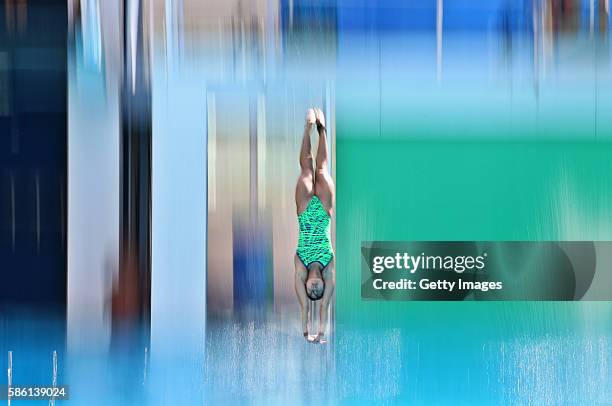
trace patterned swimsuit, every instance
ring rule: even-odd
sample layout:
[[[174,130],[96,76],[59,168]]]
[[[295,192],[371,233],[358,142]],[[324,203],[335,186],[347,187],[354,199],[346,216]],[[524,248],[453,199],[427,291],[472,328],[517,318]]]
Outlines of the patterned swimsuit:
[[[299,237],[296,253],[307,269],[312,262],[319,262],[324,269],[329,263],[333,257],[333,249],[331,244],[330,231],[330,218],[319,198],[315,194],[311,199],[305,211],[298,215],[299,230]]]

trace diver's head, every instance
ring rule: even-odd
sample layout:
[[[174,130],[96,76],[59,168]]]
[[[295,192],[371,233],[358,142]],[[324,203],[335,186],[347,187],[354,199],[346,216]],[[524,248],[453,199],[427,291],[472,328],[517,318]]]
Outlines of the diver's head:
[[[322,298],[325,288],[325,283],[322,277],[321,269],[321,265],[317,263],[312,263],[308,268],[308,274],[306,282],[306,293],[310,300],[316,301]]]

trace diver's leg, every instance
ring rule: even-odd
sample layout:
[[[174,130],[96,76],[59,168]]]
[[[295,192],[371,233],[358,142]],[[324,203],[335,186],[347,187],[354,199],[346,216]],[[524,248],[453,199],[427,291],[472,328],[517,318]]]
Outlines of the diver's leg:
[[[328,157],[328,148],[326,136],[325,118],[323,113],[320,109],[316,108],[315,113],[317,129],[319,134],[319,141],[316,158],[316,170],[327,170],[329,158]]]
[[[311,148],[310,132],[314,125],[316,120],[315,111],[310,108],[307,112],[305,126],[302,141],[300,152],[300,166],[303,171],[307,170],[312,171],[313,169],[313,158]]]
[[[294,256],[295,274],[295,289],[301,309],[301,320],[303,333],[305,338],[308,339],[308,327],[309,305],[305,284],[307,277],[307,270],[297,255]]]
[[[316,340],[321,343],[325,343],[324,335],[327,325],[328,311],[335,288],[335,262],[333,259],[323,271],[322,275],[325,282],[325,288],[320,307],[320,316],[319,320],[320,322],[318,334]]]
[[[315,110],[317,120],[317,124],[319,135],[319,141],[316,159],[315,186],[315,193],[319,198],[331,216],[334,204],[335,187],[333,180],[329,172],[329,155],[327,141],[327,135],[325,125],[325,119],[323,113],[319,108]]]
[[[314,183],[313,160],[310,137],[310,131],[315,122],[314,110],[309,109],[307,113],[303,137],[301,146],[299,159],[301,171],[297,181],[295,196],[297,210],[298,214],[304,211],[314,193]]]

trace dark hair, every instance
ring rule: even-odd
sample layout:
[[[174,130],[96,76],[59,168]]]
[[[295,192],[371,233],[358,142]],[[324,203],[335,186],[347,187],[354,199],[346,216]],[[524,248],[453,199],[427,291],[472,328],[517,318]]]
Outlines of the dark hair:
[[[316,296],[311,294],[309,291],[309,290],[306,286],[306,293],[309,299],[313,301],[317,301],[321,299],[323,297],[325,289],[325,283],[323,279],[321,279],[322,283],[323,283],[323,287],[320,291],[320,294],[316,295]]]

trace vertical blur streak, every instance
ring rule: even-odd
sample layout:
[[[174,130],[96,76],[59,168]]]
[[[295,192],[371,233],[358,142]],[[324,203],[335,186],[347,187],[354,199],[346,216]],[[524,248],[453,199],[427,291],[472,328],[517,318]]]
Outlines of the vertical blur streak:
[[[257,109],[256,124],[257,142],[255,155],[258,157],[256,170],[257,176],[257,193],[254,195],[257,200],[257,207],[266,207],[266,190],[267,184],[266,179],[266,175],[271,176],[266,170],[266,163],[268,158],[266,154],[266,145],[267,141],[266,134],[266,123],[265,96],[262,94],[257,94]]]
[[[57,387],[58,364],[57,352],[58,351],[53,350],[52,367],[52,387],[55,388]],[[53,398],[49,400],[49,406],[55,406],[55,398]]]
[[[13,253],[15,252],[16,234],[16,229],[15,206],[15,184],[13,171],[10,172],[11,195],[11,235],[12,249]]]
[[[436,35],[437,39],[436,50],[436,56],[437,78],[439,84],[442,78],[443,44],[443,0],[437,0],[436,28]]]
[[[208,130],[207,134],[208,134],[208,171],[207,210],[215,211],[217,203],[216,191],[216,179],[217,175],[216,171],[217,163],[216,120],[216,107],[214,94],[209,94],[206,101],[207,111],[207,115],[206,119]]]
[[[259,116],[257,110],[257,100],[255,95],[251,94],[249,97],[249,176],[249,183],[250,187],[249,192],[249,215],[252,220],[258,215],[258,151],[258,125],[257,121]]]
[[[12,377],[13,363],[13,359],[12,355],[13,355],[12,351],[8,351],[8,362],[7,377],[8,383],[7,381],[9,388],[12,384]],[[10,406],[11,402],[10,396],[7,401],[7,405]]]
[[[68,366],[58,362],[58,381],[70,383],[74,404],[115,404],[274,403],[349,403],[361,398],[372,403],[450,404],[569,403],[603,404],[611,397],[610,305],[606,303],[365,303],[359,297],[360,240],[612,239],[612,190],[605,175],[612,170],[612,86],[609,0],[468,0],[464,1],[238,0],[5,0],[0,14],[0,156],[0,332],[0,360],[15,347],[15,379],[9,353],[9,379],[19,382],[49,382],[49,355],[57,348],[59,361],[67,334]],[[293,260],[298,235],[294,191],[305,110],[315,105],[325,110],[338,206],[336,308],[341,327],[330,346],[308,346],[300,335]],[[59,309],[60,326],[50,323],[33,332],[4,320],[6,306],[35,306],[37,315],[51,308]],[[66,16],[69,20],[69,53],[66,59]],[[318,148],[318,134],[311,133],[313,152]],[[476,381],[484,390],[471,390]]]
[[[99,0],[85,0],[81,2],[81,9],[82,33],[83,43],[87,44],[84,55],[90,64],[98,69],[101,69],[102,57],[101,21],[100,7]]]
[[[207,114],[209,110],[205,75],[210,57],[184,51],[192,49],[178,42],[169,38],[181,38],[183,33],[196,29],[190,18],[198,16],[182,2],[169,2],[158,0],[151,3],[154,8],[151,55],[152,103],[152,220],[151,343],[148,384],[156,403],[191,404],[197,399],[205,399],[200,387],[206,379],[203,375],[203,339],[206,327],[207,189]],[[208,2],[199,2],[200,8],[209,8]],[[222,239],[223,235],[214,235],[212,239]]]
[[[166,46],[166,51],[167,55],[166,62],[166,69],[171,73],[178,65],[181,60],[181,51],[184,47],[183,32],[185,26],[184,21],[184,9],[183,0],[165,0],[164,6],[165,8],[165,22],[164,26],[165,30]]]
[[[40,178],[38,169],[35,174],[35,186],[36,216],[36,238],[37,252],[40,253],[40,234],[41,230],[40,229]]]
[[[119,274],[113,297],[113,337],[119,346],[123,340],[147,340],[150,315],[150,285],[151,197],[151,106],[149,54],[146,13],[148,2],[139,0],[125,0],[124,5],[124,22],[123,39],[124,71],[122,88],[121,180],[121,216],[120,221],[121,237]],[[141,332],[145,333],[145,337],[130,337],[134,332],[136,336]]]
[[[22,311],[38,310],[51,313],[63,320],[65,315],[66,293],[66,262],[61,221],[64,209],[62,195],[66,180],[66,35],[65,0],[36,1],[10,0],[0,4],[0,271],[2,282],[0,286],[0,315],[17,314]]]
[[[589,0],[589,32],[591,39],[593,36],[595,27],[595,0]]]
[[[534,88],[537,101],[539,93],[538,79],[540,75],[539,72],[539,34],[538,11],[538,2],[534,1],[533,4],[532,18],[533,34],[533,66]]]
[[[72,353],[100,354],[108,351],[113,323],[113,290],[119,285],[120,193],[120,108],[120,93],[122,66],[121,26],[122,4],[119,0],[74,0],[69,3],[70,28],[69,33],[68,107],[69,111],[68,148],[68,214],[64,232],[68,237],[67,346]],[[79,369],[75,368],[75,375],[79,376]]]
[[[27,0],[6,0],[5,5],[5,22],[8,32],[15,32],[22,34],[26,31],[27,27],[28,8],[28,4]]]

